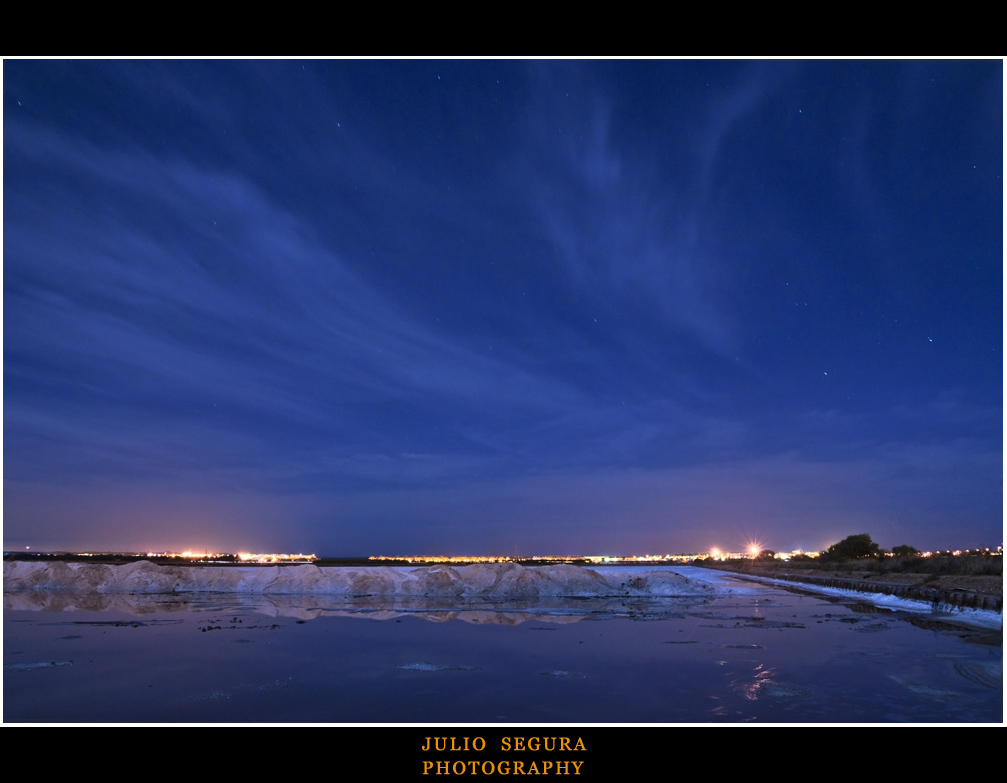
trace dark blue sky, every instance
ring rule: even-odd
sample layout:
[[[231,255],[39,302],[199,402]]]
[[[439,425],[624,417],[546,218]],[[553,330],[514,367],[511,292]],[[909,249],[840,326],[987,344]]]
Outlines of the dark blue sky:
[[[1003,66],[1001,61],[9,61],[4,61],[4,548],[308,551],[329,555],[447,553],[663,553],[739,547],[752,537],[777,550],[822,548],[849,534],[868,532],[884,547],[998,546],[1002,541]]]

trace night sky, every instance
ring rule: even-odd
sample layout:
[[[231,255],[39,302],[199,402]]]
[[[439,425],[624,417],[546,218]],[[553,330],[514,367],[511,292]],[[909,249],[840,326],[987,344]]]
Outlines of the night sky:
[[[886,549],[905,542],[921,549],[1001,545],[1003,500],[1003,65],[1001,61],[7,61],[3,63],[4,548],[311,552],[332,556],[380,554],[634,554],[739,549],[752,538],[775,550],[819,550],[850,534],[867,532]]]

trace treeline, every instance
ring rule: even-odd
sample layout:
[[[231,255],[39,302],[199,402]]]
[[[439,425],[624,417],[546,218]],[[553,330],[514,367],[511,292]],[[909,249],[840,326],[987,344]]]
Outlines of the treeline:
[[[821,567],[832,567],[838,564],[851,565],[860,570],[882,573],[913,573],[957,575],[1002,575],[1002,554],[979,550],[954,553],[932,553],[924,557],[920,551],[909,545],[896,546],[890,551],[882,550],[867,533],[850,536],[831,546],[816,559]]]
[[[915,573],[937,575],[981,575],[1002,576],[1003,557],[1000,553],[983,550],[932,553],[925,557],[920,551],[909,545],[896,546],[889,551],[884,550],[867,534],[856,534],[832,545],[815,557],[801,554],[786,561],[774,560],[768,549],[754,559],[729,561],[741,570],[745,570],[747,563],[753,568],[797,568],[810,571],[853,570],[878,573]],[[722,563],[708,561],[702,564],[716,567]]]

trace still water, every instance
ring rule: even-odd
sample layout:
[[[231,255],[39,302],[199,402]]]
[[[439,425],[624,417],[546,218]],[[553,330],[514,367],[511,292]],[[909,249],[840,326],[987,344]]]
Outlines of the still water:
[[[88,610],[86,600],[32,597],[49,610],[26,609],[26,599],[4,595],[4,722],[528,723],[685,723],[1002,722],[1002,631],[965,631],[913,614],[719,576],[722,592],[713,598],[555,601],[548,605],[517,602],[439,606],[376,601],[338,602],[321,595],[264,600],[232,595],[117,599]]]

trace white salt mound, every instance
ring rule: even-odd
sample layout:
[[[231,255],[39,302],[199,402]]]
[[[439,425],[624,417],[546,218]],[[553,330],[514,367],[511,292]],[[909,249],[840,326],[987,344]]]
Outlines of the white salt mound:
[[[536,597],[691,596],[712,594],[713,588],[669,571],[611,572],[598,571],[571,565],[533,566],[527,567],[512,563],[478,564],[459,567],[439,566],[416,568],[377,567],[371,568],[322,568],[312,565],[261,567],[207,567],[161,566],[145,561],[119,566],[72,563],[25,562],[17,561],[3,563],[4,592],[39,590],[87,593],[236,593],[270,595],[314,594],[348,596],[431,596]]]

